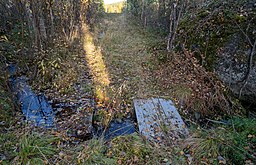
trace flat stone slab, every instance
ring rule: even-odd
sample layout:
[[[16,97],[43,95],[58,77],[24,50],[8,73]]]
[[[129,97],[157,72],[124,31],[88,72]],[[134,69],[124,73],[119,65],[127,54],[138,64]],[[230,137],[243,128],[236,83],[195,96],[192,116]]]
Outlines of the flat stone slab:
[[[149,99],[133,99],[137,119],[140,133],[146,137],[147,139],[155,141],[160,142],[164,139],[171,138],[171,139],[175,139],[188,134],[188,131],[183,120],[182,119],[174,105],[174,104],[171,100],[167,100],[160,98],[153,98]]]

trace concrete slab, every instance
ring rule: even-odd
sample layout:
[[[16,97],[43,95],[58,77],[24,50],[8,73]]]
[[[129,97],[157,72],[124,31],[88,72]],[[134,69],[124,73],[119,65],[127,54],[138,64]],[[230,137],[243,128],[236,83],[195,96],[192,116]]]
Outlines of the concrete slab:
[[[188,133],[188,131],[183,120],[182,119],[172,101],[171,100],[167,100],[160,98],[152,98],[148,99],[133,99],[137,119],[140,133],[143,135],[148,139],[153,141],[160,142],[164,139],[169,138],[173,139],[174,138],[178,138],[182,136],[186,136]]]

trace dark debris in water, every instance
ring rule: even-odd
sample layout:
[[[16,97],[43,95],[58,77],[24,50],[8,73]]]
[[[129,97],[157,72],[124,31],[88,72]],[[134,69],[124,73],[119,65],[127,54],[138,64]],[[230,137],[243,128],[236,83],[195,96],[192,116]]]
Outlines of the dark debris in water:
[[[27,122],[31,122],[32,123],[36,125],[34,126],[42,126],[47,128],[51,128],[54,127],[54,116],[53,110],[51,106],[44,95],[43,94],[37,95],[31,88],[27,83],[27,78],[23,76],[18,77],[14,76],[16,75],[16,70],[15,65],[10,65],[8,69],[9,71],[10,76],[9,81],[11,88],[14,94],[16,95],[17,101]]]
[[[56,130],[64,136],[62,137],[66,139],[64,140],[75,140],[73,139],[80,141],[88,140],[93,137],[92,136],[92,128],[93,130],[92,123],[92,114],[93,110],[90,105],[91,104],[85,103],[83,104],[87,106],[78,106],[70,105],[66,103],[58,103],[58,106],[54,106],[57,112],[56,117]]]
[[[23,114],[28,122],[40,127],[47,128],[53,128],[57,134],[61,136],[63,140],[73,143],[88,140],[95,136],[103,136],[108,139],[118,136],[134,133],[136,131],[135,127],[135,123],[131,117],[122,120],[115,120],[111,121],[107,128],[102,127],[102,124],[96,125],[93,124],[93,116],[98,114],[96,113],[100,111],[104,111],[110,114],[113,107],[109,106],[98,106],[97,98],[94,96],[92,91],[84,92],[83,88],[87,85],[92,86],[90,85],[91,77],[86,74],[81,76],[76,84],[74,84],[74,89],[73,93],[67,94],[61,94],[54,90],[45,90],[46,95],[42,94],[37,95],[27,83],[28,78],[22,76],[18,76],[16,66],[11,64],[8,69],[10,76],[9,82],[20,106]]]
[[[120,136],[131,134],[137,131],[136,130],[135,122],[129,119],[126,119],[120,122],[116,120],[115,120],[111,122],[110,122],[109,126],[106,131],[104,136],[106,139],[110,139],[115,137]]]

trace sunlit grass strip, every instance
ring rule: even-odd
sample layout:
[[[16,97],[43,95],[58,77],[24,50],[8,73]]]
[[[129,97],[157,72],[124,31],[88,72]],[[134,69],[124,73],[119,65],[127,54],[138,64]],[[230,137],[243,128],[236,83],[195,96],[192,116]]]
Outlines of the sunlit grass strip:
[[[103,58],[101,51],[99,47],[95,46],[94,42],[94,38],[91,32],[89,31],[89,27],[85,24],[82,25],[83,33],[83,49],[84,49],[86,53],[85,57],[91,73],[93,77],[93,80],[95,88],[95,93],[101,102],[102,101],[108,100],[108,92],[107,92],[109,84],[110,84],[109,77]]]
[[[122,97],[130,100],[137,97],[142,98],[149,97],[153,90],[150,87],[148,76],[144,69],[142,65],[143,62],[147,62],[149,59],[151,54],[147,52],[145,44],[149,42],[152,38],[148,37],[143,33],[141,32],[140,27],[136,26],[135,24],[126,22],[126,18],[124,15],[114,16],[110,15],[107,17],[105,17],[105,26],[102,25],[101,29],[107,26],[104,37],[100,40],[103,50],[103,54],[105,61],[106,66],[108,66],[109,76],[112,82],[110,86],[114,93],[118,93],[118,90],[123,83],[124,88],[122,90]]]
[[[124,1],[120,1],[122,2],[118,2],[109,4],[104,4],[104,8],[106,13],[122,13],[123,10],[125,6],[125,2]]]

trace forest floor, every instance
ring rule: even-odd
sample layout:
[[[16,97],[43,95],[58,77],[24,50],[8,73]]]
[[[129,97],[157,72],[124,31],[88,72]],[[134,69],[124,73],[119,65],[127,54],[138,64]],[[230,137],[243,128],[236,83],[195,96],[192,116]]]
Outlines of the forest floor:
[[[97,47],[97,51],[88,48],[93,46],[83,46],[86,53],[86,60],[93,76],[94,83],[97,97],[101,100],[104,96],[109,100],[119,103],[124,102],[131,105],[134,98],[141,98],[160,97],[173,100],[179,108],[183,107],[180,111],[181,115],[189,120],[194,117],[194,111],[200,115],[211,115],[218,118],[218,113],[214,114],[212,110],[216,105],[227,110],[227,102],[221,91],[223,86],[215,75],[205,70],[194,57],[193,53],[186,51],[179,53],[171,53],[166,51],[165,39],[160,31],[152,30],[149,27],[143,28],[136,20],[132,21],[129,17],[124,14],[107,14],[94,30],[94,37],[92,45]],[[85,40],[85,44],[91,43]],[[205,83],[206,79],[210,83]],[[210,97],[211,93],[215,97]]]

